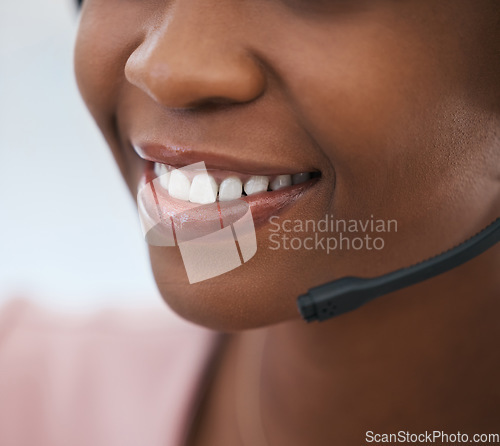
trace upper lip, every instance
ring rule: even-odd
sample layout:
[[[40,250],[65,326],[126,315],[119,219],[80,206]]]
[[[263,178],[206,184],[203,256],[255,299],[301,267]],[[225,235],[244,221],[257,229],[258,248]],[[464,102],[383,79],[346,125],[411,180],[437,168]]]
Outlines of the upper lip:
[[[138,156],[148,161],[166,164],[178,168],[199,162],[204,162],[207,169],[222,170],[232,171],[252,175],[268,175],[289,174],[291,175],[302,172],[310,172],[311,169],[289,166],[281,166],[264,163],[253,160],[244,160],[231,156],[216,154],[205,151],[196,150],[190,146],[184,146],[164,145],[153,143],[131,143]]]

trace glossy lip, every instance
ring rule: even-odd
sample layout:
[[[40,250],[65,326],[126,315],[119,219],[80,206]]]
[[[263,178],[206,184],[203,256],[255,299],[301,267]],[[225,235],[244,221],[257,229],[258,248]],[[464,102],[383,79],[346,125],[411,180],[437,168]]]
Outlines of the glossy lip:
[[[140,196],[143,201],[140,205],[147,215],[153,216],[159,211],[163,219],[182,216],[182,225],[198,225],[201,232],[205,232],[203,226],[212,228],[221,222],[220,217],[214,210],[214,205],[199,205],[173,198],[161,187],[153,187],[154,196]],[[255,227],[257,229],[269,222],[270,217],[278,214],[301,197],[318,182],[320,178],[313,178],[303,183],[286,187],[276,191],[269,191],[260,193],[224,203],[225,212],[231,213],[231,208],[234,207],[235,218],[228,217],[226,221],[231,222],[238,218],[238,202],[245,201],[250,207]],[[139,191],[157,178],[154,170],[154,162],[147,162],[144,174],[139,184]],[[194,162],[200,162],[198,157]]]
[[[311,170],[287,166],[280,166],[265,164],[251,160],[244,160],[240,158],[229,157],[201,151],[197,151],[189,147],[171,146],[165,146],[157,144],[131,144],[137,155],[147,161],[155,162],[172,166],[178,168],[202,161],[205,163],[207,169],[219,170],[240,173],[246,175],[264,175],[268,176],[289,174],[290,175],[303,172],[311,172]]]

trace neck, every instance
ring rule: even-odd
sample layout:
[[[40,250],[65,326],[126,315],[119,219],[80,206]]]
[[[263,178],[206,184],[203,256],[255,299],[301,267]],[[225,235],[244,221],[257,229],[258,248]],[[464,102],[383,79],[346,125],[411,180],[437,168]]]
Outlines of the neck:
[[[499,405],[500,385],[494,372],[500,367],[500,357],[497,353],[500,334],[498,315],[500,308],[500,246],[496,246],[472,261],[441,276],[376,300],[355,311],[326,322],[307,324],[300,319],[263,329],[266,333],[266,342],[263,354],[261,388],[261,406],[263,423],[269,444],[346,444],[364,444],[366,431],[389,433],[403,430],[417,433],[437,429],[453,433],[458,431],[476,433],[498,430],[497,417],[493,416]]]

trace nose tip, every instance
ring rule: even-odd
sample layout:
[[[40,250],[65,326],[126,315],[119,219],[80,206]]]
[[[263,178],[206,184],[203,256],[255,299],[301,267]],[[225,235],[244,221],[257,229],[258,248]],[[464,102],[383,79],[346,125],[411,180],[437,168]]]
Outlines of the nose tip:
[[[142,90],[157,102],[169,108],[191,108],[211,103],[216,104],[229,104],[249,102],[259,97],[265,89],[266,79],[260,63],[243,46],[239,47],[235,44],[229,46],[227,37],[204,39],[197,33],[184,30],[182,37],[173,29],[166,28],[161,35],[145,39],[128,58],[125,67],[125,76],[129,82]]]

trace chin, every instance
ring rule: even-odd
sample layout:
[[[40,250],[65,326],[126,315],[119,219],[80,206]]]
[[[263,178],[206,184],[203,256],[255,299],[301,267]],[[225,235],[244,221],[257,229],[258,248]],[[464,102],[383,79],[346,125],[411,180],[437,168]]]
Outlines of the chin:
[[[286,321],[300,318],[296,305],[297,292],[292,283],[284,284],[282,280],[276,280],[277,277],[282,277],[266,264],[258,254],[248,262],[233,270],[221,275],[201,282],[190,284],[183,266],[182,259],[178,250],[170,248],[149,247],[153,272],[159,291],[167,305],[181,317],[200,326],[224,332],[232,332],[272,325]]]

